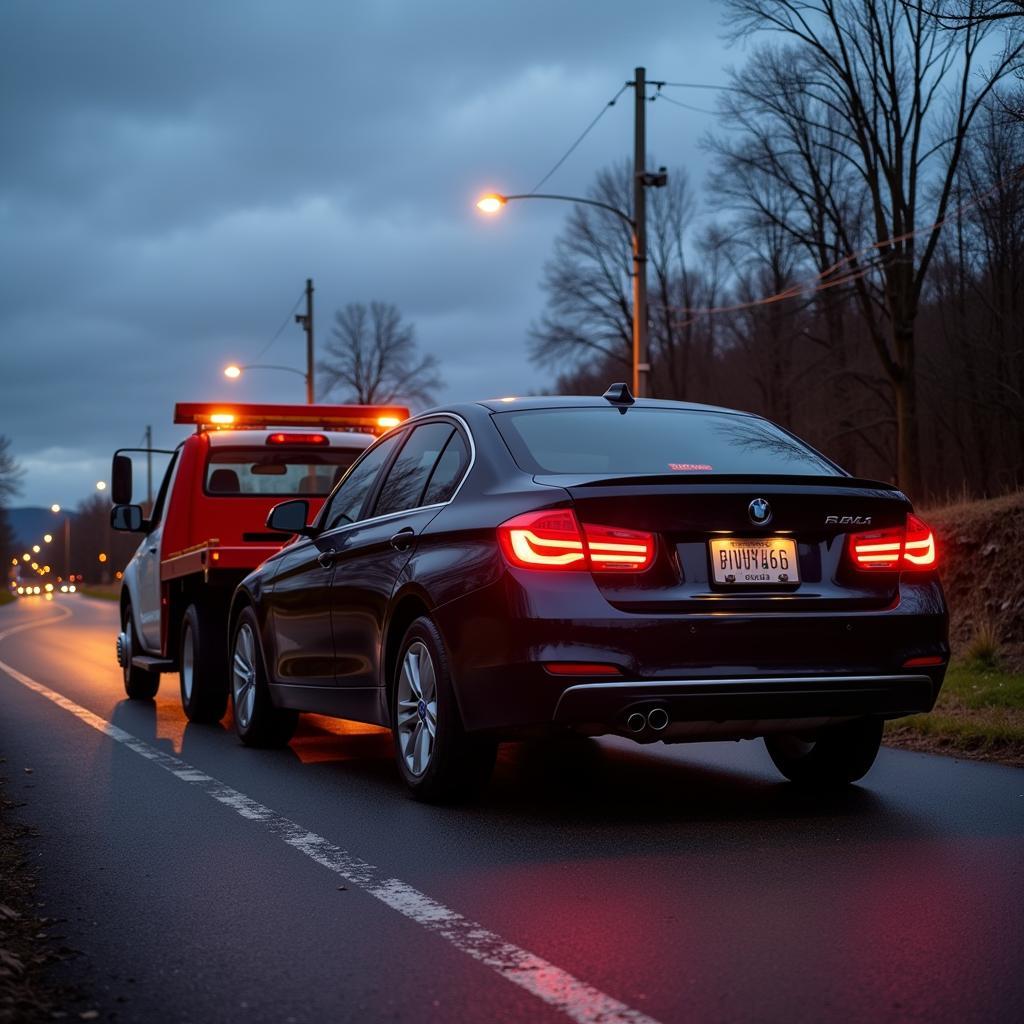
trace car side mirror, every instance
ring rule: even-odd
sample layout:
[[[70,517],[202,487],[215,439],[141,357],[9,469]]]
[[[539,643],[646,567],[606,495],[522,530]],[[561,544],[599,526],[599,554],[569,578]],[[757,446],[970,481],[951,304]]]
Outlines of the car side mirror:
[[[317,532],[314,526],[308,525],[309,505],[307,501],[302,499],[294,499],[279,504],[273,507],[267,519],[266,524],[268,528],[274,531],[291,535],[296,534],[307,536],[312,536]]]
[[[117,454],[113,457],[111,475],[111,500],[116,505],[129,505],[132,498],[132,459],[126,455]]]
[[[111,509],[110,518],[110,524],[113,530],[133,533],[146,532],[146,524],[142,507],[138,505],[126,504],[117,504]]]

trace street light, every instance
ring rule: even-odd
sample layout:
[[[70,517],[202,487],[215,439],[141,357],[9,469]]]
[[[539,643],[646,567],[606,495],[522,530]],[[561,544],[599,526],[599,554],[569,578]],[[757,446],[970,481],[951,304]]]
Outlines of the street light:
[[[46,533],[43,538],[44,542],[48,544],[52,542],[53,538],[51,534]]]
[[[273,370],[292,373],[301,377],[306,381],[307,398],[312,401],[309,397],[312,393],[312,378],[309,371],[305,372],[292,367],[270,364],[229,364],[223,371],[224,376],[231,380],[238,380],[245,371],[256,369]]]
[[[56,513],[54,514],[61,512],[61,507],[58,503],[53,503],[50,508],[51,512]]]
[[[648,345],[646,260],[645,245],[641,239],[637,221],[618,208],[598,200],[567,195],[534,193],[511,195],[489,193],[482,196],[475,204],[480,211],[489,215],[498,214],[509,201],[527,199],[542,199],[569,202],[596,207],[615,215],[629,227],[632,247],[633,310],[632,323],[633,330],[632,385],[633,394],[640,398],[648,392],[647,377],[649,372]],[[645,175],[644,186],[662,184],[661,175]]]
[[[106,482],[102,480],[97,481],[95,486],[97,491],[101,491],[101,492],[105,490],[107,486]]]

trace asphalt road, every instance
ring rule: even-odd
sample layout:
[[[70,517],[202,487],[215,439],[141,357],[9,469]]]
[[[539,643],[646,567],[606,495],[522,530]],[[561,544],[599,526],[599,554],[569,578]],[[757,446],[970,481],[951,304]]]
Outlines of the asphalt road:
[[[288,751],[244,750],[229,730],[185,723],[174,677],[166,676],[155,704],[127,703],[114,657],[116,604],[63,595],[53,602],[25,601],[0,609],[0,751],[23,819],[37,825],[43,913],[67,919],[60,932],[83,954],[60,971],[92,992],[102,1017],[123,1021],[647,1021],[1008,1021],[1024,1019],[1024,771],[886,749],[864,783],[833,801],[801,795],[779,781],[760,743],[639,747],[621,740],[507,745],[488,792],[474,805],[450,810],[418,805],[407,797],[393,768],[387,732],[319,718],[309,718]]]

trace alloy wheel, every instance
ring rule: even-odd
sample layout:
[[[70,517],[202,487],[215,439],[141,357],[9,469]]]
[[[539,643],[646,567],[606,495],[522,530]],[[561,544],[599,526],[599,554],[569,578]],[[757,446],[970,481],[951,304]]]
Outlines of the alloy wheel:
[[[247,728],[252,718],[256,694],[255,679],[255,639],[251,626],[244,621],[236,637],[232,668],[232,680],[234,712],[242,729]]]
[[[194,639],[192,627],[186,625],[183,636],[182,651],[181,680],[186,700],[191,700],[194,678]]]
[[[397,687],[397,727],[401,754],[408,769],[414,776],[421,776],[428,769],[435,745],[437,724],[437,692],[435,667],[427,647],[417,639],[406,650]]]

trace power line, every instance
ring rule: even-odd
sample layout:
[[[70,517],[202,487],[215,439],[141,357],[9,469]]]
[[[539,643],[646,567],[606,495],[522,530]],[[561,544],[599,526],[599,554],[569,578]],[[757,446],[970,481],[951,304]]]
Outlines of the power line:
[[[533,194],[539,190],[561,166],[602,118],[609,108],[615,105],[620,96],[629,88],[629,83],[625,83],[609,102],[604,104],[598,113],[562,156],[537,184],[532,188],[528,194]]]
[[[652,98],[652,102],[656,100],[661,100],[687,110],[713,115],[719,112],[687,104],[676,100],[664,94],[659,92]]]
[[[742,92],[743,91],[735,87],[724,85],[715,85],[702,83],[670,82],[661,82],[660,85],[665,87],[686,88]]]
[[[292,322],[292,317],[298,307],[305,297],[305,288],[299,295],[291,309],[276,332],[256,356],[253,357],[253,362],[257,361],[265,354],[278,338],[288,324]]]
[[[755,300],[728,306],[699,308],[669,307],[672,311],[690,315],[691,319],[673,324],[677,327],[689,326],[699,316],[751,309],[798,297],[809,290],[812,294],[855,281],[882,265],[886,258],[894,254],[882,250],[944,226],[948,222],[960,219],[971,208],[1016,179],[1024,177],[1024,164],[980,193],[974,195],[938,220],[926,226],[875,242],[842,258],[814,277],[791,286],[780,292]],[[846,265],[870,253],[872,258],[860,266],[853,266],[837,277],[832,277]]]

